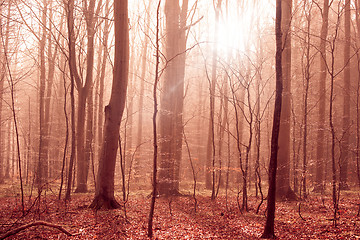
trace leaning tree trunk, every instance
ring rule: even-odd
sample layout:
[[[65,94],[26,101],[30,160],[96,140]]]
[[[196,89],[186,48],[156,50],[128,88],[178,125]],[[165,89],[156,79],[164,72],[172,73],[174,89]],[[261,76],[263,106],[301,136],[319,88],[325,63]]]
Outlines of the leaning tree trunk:
[[[101,153],[99,160],[99,165],[96,182],[95,197],[90,207],[95,209],[104,208],[110,209],[120,207],[119,203],[115,200],[114,193],[114,184],[115,166],[118,147],[119,132],[121,120],[125,106],[126,94],[128,78],[129,58],[129,41],[128,18],[128,0],[118,0],[114,2],[115,41],[115,53],[114,60],[113,83],[109,104],[105,108],[105,114],[104,137]]]
[[[282,57],[281,18],[281,4],[282,0],[276,0],[276,23],[275,27],[276,39],[276,83],[275,104],[272,133],[271,144],[271,152],[269,168],[269,187],[267,201],[267,217],[264,231],[261,238],[275,238],[274,228],[276,193],[276,175],[277,171],[278,151],[278,145],[280,125],[280,120],[282,108]]]

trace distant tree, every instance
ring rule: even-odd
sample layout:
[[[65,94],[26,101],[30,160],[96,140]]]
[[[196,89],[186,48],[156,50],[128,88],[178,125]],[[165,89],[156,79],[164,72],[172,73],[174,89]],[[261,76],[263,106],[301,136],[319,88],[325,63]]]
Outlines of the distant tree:
[[[356,168],[358,184],[359,188],[360,186],[360,75],[359,73],[357,81],[356,110],[356,149],[355,153],[356,159]],[[356,12],[357,10],[356,16],[356,20],[357,32],[359,35],[360,31],[360,14],[359,10],[360,6],[360,0],[356,0],[355,2]],[[358,72],[360,72],[360,57],[358,52],[357,54],[358,68]],[[359,207],[357,216],[360,216],[360,205],[359,203]],[[358,41],[359,43],[359,38]]]
[[[119,133],[121,120],[125,106],[126,95],[128,79],[129,55],[129,38],[128,15],[128,0],[114,0],[114,7],[115,41],[115,48],[114,65],[112,89],[109,103],[105,108],[104,138],[101,153],[99,159],[99,165],[96,182],[95,196],[90,206],[90,207],[95,209],[104,208],[110,209],[120,207],[119,203],[115,200],[114,193],[114,184],[115,166],[118,147]]]
[[[327,73],[326,64],[326,41],[328,33],[328,27],[329,5],[329,0],[324,0],[324,4],[321,12],[322,14],[322,25],[320,35],[319,57],[320,62],[320,66],[319,85],[319,101],[318,108],[319,114],[317,135],[316,148],[316,169],[315,182],[314,192],[323,192],[324,190],[324,148],[325,120],[326,98],[326,77]]]
[[[93,76],[95,47],[94,46],[94,41],[96,30],[95,26],[100,9],[99,5],[96,9],[96,0],[83,0],[83,11],[85,16],[87,40],[86,63],[86,74],[84,83],[77,70],[75,65],[74,71],[75,81],[78,92],[77,117],[77,150],[76,154],[77,160],[77,181],[76,192],[87,192],[87,183],[90,158],[89,150],[92,140],[92,131],[90,130],[92,127],[92,107],[87,109],[89,109],[87,118],[89,118],[86,125],[84,121],[86,118],[86,104],[89,98],[93,96],[91,94],[93,87]],[[87,145],[84,144],[87,140]],[[87,126],[88,130],[84,127]],[[76,61],[74,63],[76,66]]]
[[[214,35],[214,43],[215,41],[212,59],[212,65],[211,78],[212,79],[208,78],[209,84],[209,95],[210,111],[208,133],[207,145],[206,156],[206,173],[205,171],[206,188],[210,189],[211,187],[212,193],[211,198],[214,199],[215,197],[215,160],[216,156],[215,141],[215,91],[217,72],[217,63],[218,59],[217,48],[217,44],[216,44],[218,37],[218,25],[219,17],[221,9],[222,0],[218,0],[216,5],[214,5],[215,14]]]
[[[0,11],[1,15],[0,20],[0,29],[1,39],[3,40],[3,44],[1,44],[0,51],[0,108],[0,183],[3,183],[5,175],[4,172],[4,162],[5,164],[4,157],[5,144],[4,140],[2,124],[3,116],[3,109],[4,87],[4,83],[6,79],[7,69],[6,53],[8,50],[9,37],[9,33],[11,6],[10,1],[8,4],[7,14],[5,15],[5,10],[3,5],[0,6]],[[6,18],[2,17],[6,16]]]
[[[307,153],[308,135],[308,126],[309,104],[309,92],[311,73],[311,65],[313,65],[313,56],[310,55],[311,45],[311,25],[312,13],[311,15],[312,7],[312,3],[309,4],[305,1],[303,7],[306,20],[306,30],[304,34],[305,43],[304,50],[305,53],[303,66],[304,78],[303,76],[304,82],[304,87],[303,98],[304,106],[303,113],[304,117],[303,124],[303,162],[302,181],[302,185],[300,193],[302,192],[304,198],[308,197],[307,196],[307,186],[306,181],[308,160],[307,159],[308,151]]]
[[[146,7],[146,15],[144,23],[145,30],[144,39],[142,42],[143,46],[142,48],[141,63],[140,88],[138,108],[139,113],[138,116],[138,120],[137,143],[136,143],[138,148],[136,153],[135,160],[135,174],[136,178],[140,180],[139,174],[141,170],[141,158],[142,150],[141,146],[143,142],[143,125],[144,101],[145,83],[145,79],[147,68],[147,60],[149,44],[150,19],[151,15],[150,12],[152,0],[150,0]]]
[[[275,103],[275,107],[274,112],[272,133],[271,142],[271,153],[269,167],[269,186],[267,200],[267,215],[265,227],[264,231],[261,238],[275,238],[274,227],[275,212],[276,192],[276,179],[278,156],[278,145],[280,125],[280,120],[282,109],[282,67],[282,35],[281,26],[282,14],[281,16],[282,8],[282,0],[276,0],[276,17],[275,21],[276,47],[276,82]]]
[[[103,34],[99,50],[98,63],[98,75],[97,79],[98,87],[99,91],[97,95],[98,99],[95,101],[97,105],[98,109],[97,116],[98,114],[97,123],[97,148],[97,152],[100,151],[103,140],[103,122],[104,94],[106,66],[107,66],[108,58],[109,53],[108,44],[110,29],[110,20],[105,17],[103,27]],[[106,16],[110,14],[110,0],[105,0],[105,8],[104,13]]]
[[[351,104],[350,95],[351,94],[350,87],[351,86],[350,81],[351,81],[350,76],[351,69],[350,66],[350,56],[351,36],[350,32],[351,20],[351,11],[350,0],[345,0],[344,13],[344,27],[345,31],[344,57],[344,72],[343,83],[344,81],[343,90],[343,117],[342,121],[343,133],[343,139],[341,143],[340,170],[340,188],[348,191],[349,187],[347,183],[348,175],[348,163],[350,155],[350,125],[351,127],[350,118],[350,108]]]
[[[76,149],[76,131],[75,124],[76,126],[75,117],[75,93],[74,95],[75,87],[75,80],[77,72],[76,64],[75,45],[74,19],[74,0],[68,0],[65,4],[65,10],[67,19],[68,41],[68,46],[69,52],[68,61],[70,73],[70,86],[71,108],[71,150],[68,170],[67,189],[66,187],[65,199],[70,200],[71,195],[73,172],[73,168],[75,159]]]
[[[39,187],[39,192],[45,180],[47,180],[48,169],[47,148],[47,131],[45,121],[45,100],[46,80],[45,49],[46,45],[47,33],[46,22],[47,18],[48,4],[47,0],[43,0],[43,7],[41,21],[42,26],[41,31],[41,36],[37,39],[39,39],[40,68],[40,76],[39,99],[39,126],[40,130],[39,135],[39,156],[36,175],[37,176],[36,180]]]

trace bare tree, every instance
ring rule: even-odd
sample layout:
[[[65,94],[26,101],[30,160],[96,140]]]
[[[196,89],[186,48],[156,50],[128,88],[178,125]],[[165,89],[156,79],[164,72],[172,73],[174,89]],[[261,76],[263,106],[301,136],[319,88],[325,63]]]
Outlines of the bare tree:
[[[121,120],[125,106],[126,93],[128,80],[129,54],[129,39],[128,16],[128,0],[122,0],[114,2],[115,43],[114,69],[113,76],[113,84],[109,103],[105,108],[104,138],[100,157],[99,158],[99,165],[96,182],[95,196],[90,206],[92,208],[98,209],[103,207],[109,209],[121,207],[115,199],[114,194],[114,184],[115,166],[118,147],[119,132]]]
[[[319,113],[317,136],[316,161],[316,184],[314,188],[314,192],[323,192],[324,190],[324,144],[325,124],[326,86],[326,77],[327,73],[326,66],[326,41],[328,33],[328,28],[329,4],[329,0],[324,0],[324,4],[321,12],[322,14],[322,25],[320,35],[320,45],[319,49],[320,57],[320,65],[319,88],[319,105],[318,109]]]
[[[283,68],[283,90],[281,122],[279,137],[278,173],[277,184],[277,193],[278,197],[285,199],[294,199],[294,193],[290,186],[290,130],[291,108],[291,29],[292,7],[292,0],[282,0],[282,24],[283,52],[282,52],[284,61]]]
[[[351,37],[350,33],[351,19],[350,0],[345,0],[344,13],[344,25],[345,33],[344,56],[344,75],[343,79],[344,83],[343,88],[343,117],[342,121],[343,133],[343,138],[341,144],[340,181],[340,185],[341,189],[346,190],[350,189],[347,183],[348,175],[348,163],[350,155],[350,125],[351,127],[350,118],[350,109],[351,105],[350,96],[351,92],[350,91],[350,74],[351,70],[350,65],[350,55]]]
[[[276,192],[276,181],[278,154],[278,145],[280,125],[280,120],[282,109],[282,46],[282,34],[281,25],[282,17],[281,13],[282,9],[282,0],[276,0],[276,16],[275,23],[276,45],[276,83],[275,104],[272,133],[271,144],[271,153],[269,167],[269,185],[267,201],[267,216],[264,231],[261,238],[275,238],[274,227],[275,212]]]
[[[159,184],[158,190],[160,195],[175,195],[179,194],[179,183],[180,163],[182,155],[182,145],[183,113],[184,91],[184,86],[186,51],[186,23],[188,8],[188,0],[183,0],[181,8],[178,0],[166,0],[165,5],[166,31],[166,42],[165,57],[167,61],[164,76],[163,91],[161,92],[160,119],[159,118],[161,140],[160,149],[161,159],[160,157]]]
[[[156,14],[157,18],[156,31],[156,38],[155,42],[156,46],[156,61],[155,76],[155,80],[153,88],[153,95],[154,107],[152,123],[153,125],[153,166],[152,185],[153,189],[152,190],[152,195],[149,215],[148,224],[148,232],[147,234],[150,239],[153,235],[153,220],[157,190],[157,174],[158,168],[157,164],[158,156],[158,150],[157,129],[157,125],[156,121],[158,110],[157,90],[157,86],[159,81],[159,62],[160,58],[159,37],[159,31],[160,31],[159,27],[160,21],[159,16],[160,10],[161,0],[159,0]]]
[[[215,90],[217,74],[217,47],[216,43],[218,38],[218,25],[219,17],[221,9],[222,0],[218,0],[216,5],[214,5],[215,14],[215,18],[214,47],[212,59],[211,81],[208,77],[209,85],[209,93],[210,113],[208,133],[207,147],[206,156],[206,187],[212,189],[212,193],[211,198],[214,199],[215,197],[215,162],[216,158],[215,139]]]
[[[87,181],[89,168],[90,154],[86,154],[85,147],[85,136],[87,143],[87,152],[89,152],[90,145],[92,141],[92,134],[91,130],[92,126],[87,126],[88,131],[85,131],[85,126],[84,122],[86,110],[86,101],[93,96],[89,93],[92,91],[93,84],[94,52],[94,40],[96,31],[95,26],[100,9],[101,1],[96,9],[96,0],[88,1],[83,1],[83,8],[86,24],[87,40],[86,63],[86,75],[84,83],[82,82],[80,77],[76,70],[76,66],[74,68],[75,76],[75,81],[78,92],[77,127],[77,150],[76,154],[77,158],[77,183],[76,192],[87,192]],[[92,108],[89,107],[88,115],[87,118],[92,118]],[[92,119],[88,119],[87,125],[92,125]],[[74,61],[75,66],[77,61]]]

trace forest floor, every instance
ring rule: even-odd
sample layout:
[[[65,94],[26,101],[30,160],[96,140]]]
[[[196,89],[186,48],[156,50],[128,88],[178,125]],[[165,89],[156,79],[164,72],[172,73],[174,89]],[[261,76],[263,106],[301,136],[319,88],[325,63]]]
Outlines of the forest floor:
[[[20,196],[12,197],[7,196],[0,197],[0,238],[6,232],[20,226],[41,220],[54,224],[60,225],[67,231],[76,236],[68,236],[57,228],[42,226],[35,226],[26,229],[6,239],[146,239],[148,212],[149,214],[150,198],[145,194],[131,194],[126,205],[126,216],[124,208],[120,209],[107,211],[103,210],[95,211],[87,207],[91,202],[93,194],[73,194],[71,201],[67,203],[57,200],[55,193],[48,192],[47,196],[43,196],[40,203],[33,198],[25,198],[25,205],[26,215],[22,216]],[[248,211],[240,212],[236,195],[228,198],[221,196],[212,201],[206,196],[197,196],[197,207],[195,213],[194,204],[194,199],[190,196],[166,198],[158,198],[155,205],[154,232],[154,239],[258,239],[263,231],[265,219],[266,202],[263,203],[258,214],[255,213],[260,200],[251,196],[248,201]],[[332,225],[333,209],[330,196],[323,197],[319,195],[313,194],[305,201],[285,202],[277,202],[275,228],[277,239],[360,239],[360,217],[357,216],[359,207],[359,192],[348,192],[341,193],[340,208],[340,214],[337,226]]]

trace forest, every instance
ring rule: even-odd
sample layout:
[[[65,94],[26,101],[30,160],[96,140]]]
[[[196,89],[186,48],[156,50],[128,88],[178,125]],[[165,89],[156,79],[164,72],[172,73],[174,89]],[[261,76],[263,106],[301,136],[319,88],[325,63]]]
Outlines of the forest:
[[[69,0],[0,0],[0,239],[304,239],[360,239],[360,0]]]

